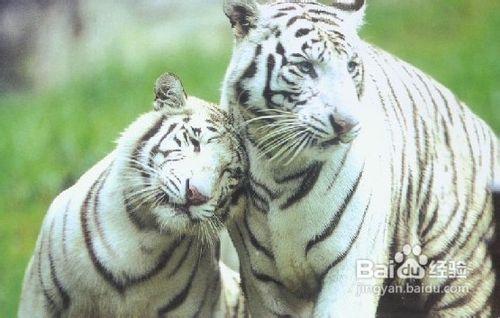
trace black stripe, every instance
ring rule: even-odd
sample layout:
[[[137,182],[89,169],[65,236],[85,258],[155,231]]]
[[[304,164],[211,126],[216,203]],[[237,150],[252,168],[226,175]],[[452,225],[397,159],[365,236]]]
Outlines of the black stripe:
[[[343,20],[338,17],[335,13],[328,11],[320,9],[311,9],[307,11],[310,13],[320,15],[328,15],[334,18],[336,18],[340,20],[341,21]]]
[[[161,128],[166,117],[162,116],[153,126],[153,127],[144,134],[138,141],[136,145],[136,149],[133,152],[132,159],[139,161],[138,159],[140,151],[141,151],[144,146],[146,141],[150,140]]]
[[[274,256],[272,252],[263,246],[257,239],[251,230],[248,219],[248,213],[245,213],[244,218],[244,224],[251,242],[252,246],[256,249],[261,252],[269,258],[273,260],[274,260]]]
[[[330,191],[333,187],[334,186],[341,171],[342,171],[347,160],[347,158],[352,148],[352,143],[346,151],[340,162],[339,167],[331,179],[332,180],[328,187],[327,186],[327,191]]]
[[[250,172],[250,180],[252,184],[263,190],[268,197],[272,200],[279,198],[280,194],[277,192],[273,191],[270,189],[264,184],[256,180],[254,176]]]
[[[170,133],[174,130],[177,125],[177,123],[172,123],[169,127],[167,131],[158,144],[161,144]]]
[[[193,316],[194,318],[199,317],[200,314],[202,310],[205,306],[208,298],[210,297],[215,299],[215,301],[211,306],[210,305],[211,309],[210,315],[214,312],[214,305],[215,306],[217,302],[217,298],[220,297],[220,270],[217,270],[215,277],[212,284],[209,283],[207,278],[205,289],[203,293],[202,300],[196,311]],[[212,289],[210,294],[209,291],[210,289]],[[212,297],[215,296],[217,297]]]
[[[424,241],[426,241],[426,237],[429,232],[433,227],[433,226],[436,222],[438,214],[439,209],[439,205],[435,205],[437,206],[433,209],[432,215],[426,227],[422,228],[420,236]],[[423,209],[420,213],[424,213]],[[425,211],[426,214],[429,211]]]
[[[163,270],[166,266],[171,258],[173,254],[179,246],[180,244],[185,238],[184,236],[181,236],[172,243],[161,255],[158,260],[156,265],[150,271],[145,273],[140,276],[137,276],[129,279],[126,287],[128,287],[149,280]]]
[[[110,173],[111,168],[113,164],[111,163],[108,167],[105,174],[98,180],[99,184],[93,203],[92,208],[92,214],[94,223],[97,230],[97,233],[103,245],[108,251],[111,254],[115,254],[111,246],[106,239],[102,225],[98,216],[99,212],[100,195]]]
[[[363,214],[360,224],[355,234],[351,239],[346,249],[337,256],[337,258],[329,265],[327,267],[320,276],[321,280],[322,281],[323,281],[325,277],[331,269],[344,260],[352,248],[359,235],[364,223],[367,212],[370,206],[371,201],[372,197],[372,194],[371,194],[366,207]]]
[[[424,310],[428,312],[435,308],[438,304],[442,302],[443,298],[448,294],[444,293],[434,293],[429,296],[426,301],[424,305]],[[450,277],[446,279],[446,281],[440,286],[451,286],[453,282],[458,280],[460,278],[458,277]],[[488,251],[486,251],[483,260],[477,264],[484,264],[484,263],[489,255]],[[464,261],[467,265],[468,261],[472,258],[472,255],[470,255],[470,257]],[[480,268],[476,268],[476,270],[480,269],[482,273],[483,267],[478,267]],[[475,248],[473,254],[480,250]]]
[[[145,146],[147,141],[151,139],[161,128],[165,119],[166,119],[163,115],[153,126],[150,130],[149,130],[140,138],[136,144],[134,151],[132,152],[131,159],[130,167],[138,171],[141,171],[143,178],[147,179],[149,175],[137,162],[141,162],[140,158],[141,152]]]
[[[101,179],[107,170],[104,170],[93,184],[88,192],[84,201],[81,207],[80,214],[80,218],[84,239],[89,256],[94,266],[102,277],[116,289],[121,293],[124,291],[123,284],[116,281],[112,273],[106,268],[102,264],[95,253],[91,236],[90,230],[88,226],[87,214],[89,213],[89,208],[90,202],[94,196],[97,187]]]
[[[298,30],[297,30],[295,34],[295,37],[298,38],[308,35],[312,30],[313,32],[313,29],[310,29],[302,28]]]
[[[316,236],[307,243],[305,251],[305,255],[307,256],[308,252],[317,244],[323,241],[328,238],[332,234],[339,222],[344,212],[351,202],[354,195],[356,193],[363,175],[364,169],[364,165],[354,183],[340,207],[336,212],[326,228],[323,231],[320,235]]]
[[[484,279],[479,278],[473,288],[468,290],[467,294],[466,294],[461,297],[459,297],[453,301],[438,307],[432,308],[432,311],[440,311],[452,309],[456,309],[458,307],[462,307],[466,305],[474,300],[474,297],[482,293],[478,293],[478,289],[482,286],[483,280]],[[474,305],[478,305],[475,302]]]
[[[452,214],[447,221],[444,227],[442,227],[441,231],[428,239],[426,242],[432,241],[443,234],[447,230],[450,223],[457,213],[460,206],[460,203],[458,199],[458,191],[457,187],[458,183],[458,179],[456,166],[454,149],[451,147],[450,140],[449,132],[444,118],[441,118],[444,129],[443,128],[443,132],[446,145],[449,151],[450,156],[451,172],[453,173],[452,180],[452,184],[454,188],[455,204],[452,211]],[[429,230],[431,227],[429,225]]]
[[[292,11],[297,9],[297,7],[291,6],[288,7],[280,8],[279,7],[278,11]]]
[[[437,103],[430,89],[428,81],[425,81],[419,73],[419,72],[414,71],[413,74],[415,74],[420,82],[422,83],[425,89],[427,94],[425,95],[429,97],[432,103],[433,107],[433,112],[435,116],[436,127],[438,127],[439,122],[438,119],[439,114],[439,109],[437,105]]]
[[[297,84],[291,80],[290,81],[287,77],[286,79],[286,74],[283,74],[281,77],[281,78],[287,85],[292,86],[296,86]]]
[[[449,295],[445,293],[435,293],[431,294],[425,303],[424,308],[427,312],[435,310],[434,308],[437,308],[437,305],[441,303],[446,295]],[[460,278],[457,277],[450,277],[440,286],[450,286]],[[484,264],[489,254],[486,250],[483,260],[477,264]],[[479,267],[475,270],[480,270],[483,274],[484,267]],[[472,254],[468,259],[464,261],[466,265],[472,256]],[[480,277],[479,280],[480,283],[484,281],[484,278]],[[493,269],[491,266],[488,275]],[[467,296],[473,293],[466,293]],[[478,252],[478,249],[473,250]],[[470,277],[470,272],[469,275]]]
[[[182,143],[178,137],[174,137],[173,139],[176,143],[178,146],[179,147],[183,146],[182,145]]]
[[[287,13],[281,12],[279,13],[278,13],[272,17],[274,19],[279,18],[283,16],[287,15]]]
[[[55,220],[53,218],[51,225],[49,234],[48,245],[48,254],[50,269],[50,273],[52,281],[54,285],[57,289],[61,298],[62,302],[62,310],[65,310],[69,308],[71,301],[69,296],[66,290],[62,285],[57,275],[55,267],[55,263],[52,252],[52,234],[54,230]]]
[[[393,200],[398,202],[394,205],[400,208],[396,211],[395,233],[398,233],[401,227],[405,226],[402,221],[401,213],[404,211],[405,205],[403,194],[405,187],[405,179],[408,169],[406,153],[407,143],[406,134],[401,132],[408,131],[407,126],[402,107],[398,99],[395,91],[384,68],[378,60],[378,57],[382,54],[373,48],[372,51],[372,59],[377,64],[381,71],[386,82],[389,87],[392,98],[392,105],[391,109],[393,110],[395,119],[400,128],[400,134],[402,140],[401,161],[401,174],[399,182],[399,192]]]
[[[257,60],[260,55],[262,50],[262,46],[260,44],[256,47],[254,57],[251,63],[244,72],[243,74],[236,83],[235,88],[236,98],[236,102],[241,105],[246,106],[249,100],[250,96],[250,92],[243,88],[243,80],[254,77],[257,71]]]
[[[216,306],[218,305],[222,295],[221,296],[220,290],[222,285],[220,275],[220,267],[217,272],[216,280],[214,282],[214,286],[218,287],[217,288],[216,291],[218,291],[216,294],[216,298],[215,296],[211,307],[211,311],[209,312],[214,313],[216,310]]]
[[[474,204],[475,198],[474,198],[477,174],[477,166],[476,159],[474,155],[473,147],[471,141],[471,135],[467,127],[467,125],[463,116],[460,116],[460,120],[464,131],[467,136],[466,139],[472,164],[472,168],[471,175],[469,179],[470,188],[468,193],[466,197],[466,204],[462,211],[462,217],[460,221],[459,225],[449,242],[454,242],[460,237],[463,232],[463,228],[468,220],[468,213],[471,208]],[[440,259],[450,252],[448,249],[442,250],[442,252],[435,256],[435,258]],[[488,203],[488,199],[487,195],[484,199]],[[431,240],[440,237],[436,235]],[[449,229],[447,225],[444,229],[445,230]],[[484,213],[484,209],[487,207],[483,207],[482,213]],[[459,173],[455,170],[455,174]],[[451,218],[447,223],[451,222]]]
[[[331,5],[338,9],[345,11],[357,11],[361,9],[364,5],[365,4],[365,0],[355,0],[351,3],[337,2],[335,2],[332,4]]]
[[[43,252],[44,238],[43,231],[42,234],[40,238],[40,247],[38,251],[37,268],[37,272],[41,289],[48,306],[49,306],[48,310],[53,311],[58,311],[56,303],[52,298],[49,292],[49,291],[45,285],[43,280],[41,267],[42,265],[42,258]]]
[[[175,310],[177,308],[182,305],[186,298],[191,288],[194,278],[199,266],[200,258],[198,258],[196,263],[192,270],[187,282],[182,290],[167,304],[158,309],[158,317],[162,317],[171,311]]]
[[[289,197],[285,203],[280,206],[280,209],[284,210],[290,207],[298,202],[308,194],[314,187],[318,179],[324,163],[315,162],[311,167],[303,179],[302,182],[297,190],[293,195]]]
[[[271,88],[271,81],[275,64],[275,57],[271,54],[269,54],[267,60],[267,73],[265,89],[264,88],[263,97],[265,98],[266,102],[268,108],[272,108],[271,105],[275,103],[272,102],[272,98],[274,94]]]
[[[273,283],[280,287],[284,287],[283,283],[276,279],[266,274],[255,271],[252,267],[252,275],[258,280],[264,283]]]
[[[191,248],[193,241],[192,239],[189,239],[189,242],[184,252],[181,257],[180,257],[178,262],[173,269],[171,273],[169,273],[168,278],[170,278],[174,276],[182,266],[185,262],[191,249]]]
[[[242,78],[239,80],[247,78],[253,78],[255,75],[257,71],[257,67],[256,62],[260,55],[261,55],[262,49],[262,45],[260,44],[256,47],[253,61],[248,67],[243,74]]]
[[[333,27],[339,26],[338,22],[327,18],[321,17],[313,17],[309,19],[309,20],[314,23],[322,23],[326,24],[330,26],[335,26]],[[333,42],[332,40],[332,43],[337,45],[335,45],[335,49],[340,53],[341,52],[337,50],[341,47],[338,47],[338,43],[339,44],[341,43]],[[347,52],[342,49],[343,54],[344,53],[348,53]],[[344,44],[343,42],[342,45]]]
[[[444,103],[446,111],[447,111],[447,119],[451,120],[450,121],[451,126],[454,126],[454,120],[453,113],[454,113],[451,109],[448,101],[441,90],[437,87],[434,84],[434,88]]]
[[[283,46],[279,41],[276,47],[276,51],[281,57],[281,65],[282,67],[286,65],[288,63],[285,53],[286,55],[285,50]]]
[[[123,198],[123,205],[127,214],[128,218],[133,225],[139,230],[141,231],[146,229],[147,228],[148,228],[147,224],[139,217],[130,204],[129,200],[127,199],[127,195],[124,193],[122,194]]]
[[[324,57],[327,52],[327,43],[326,41],[323,43],[323,47],[320,54],[319,54],[317,59],[322,62],[324,61]],[[316,76],[315,78],[317,78],[317,73]]]
[[[103,177],[107,170],[104,170],[89,191],[81,208],[80,218],[84,239],[89,256],[96,270],[108,283],[120,293],[123,293],[129,287],[143,282],[151,278],[160,272],[166,265],[169,261],[170,257],[184,237],[182,236],[172,243],[166,251],[161,254],[156,265],[149,271],[139,276],[133,277],[129,277],[124,281],[117,280],[111,271],[102,264],[95,252],[87,217],[89,212],[89,204],[92,199],[97,200],[99,193],[95,192],[100,179]]]
[[[465,238],[454,252],[453,257],[455,257],[458,252],[463,250],[466,245],[472,241],[472,236],[479,231],[478,227],[479,221],[481,221],[485,215],[489,215],[488,211],[488,207],[491,201],[491,192],[485,199],[481,208],[481,213],[476,217],[473,225],[470,230],[467,234]],[[481,244],[484,238],[489,230],[490,226],[493,224],[493,220],[489,220],[491,221],[483,228],[486,229],[478,243]]]
[[[391,124],[391,116],[390,116],[388,107],[387,102],[382,94],[381,90],[375,78],[370,73],[370,76],[371,80],[375,87],[378,95],[379,101],[381,102],[384,112],[386,120],[385,119],[386,122],[392,137],[394,138],[394,130]],[[395,165],[391,164],[391,178],[393,184],[395,181]],[[391,163],[392,163],[394,157],[394,153],[396,153],[396,148],[393,140],[391,143],[392,148],[391,159]]]
[[[297,20],[303,18],[302,16],[296,16],[292,17],[287,23],[286,26],[289,27],[294,24]]]
[[[375,56],[371,56],[373,57],[373,61],[378,65],[383,74],[392,96],[395,102],[396,102],[394,110],[398,109],[398,112],[395,111],[396,116],[398,117],[398,122],[400,118],[405,131],[407,131],[408,127],[405,116],[404,117],[404,112],[395,90],[385,69],[377,59]],[[374,50],[375,55],[378,55],[382,60],[383,58],[379,52]],[[384,61],[386,65],[386,67],[388,63]]]
[[[265,214],[269,213],[269,205],[268,201],[264,199],[261,195],[256,192],[254,188],[250,185],[249,184],[248,191],[249,197],[253,205],[260,211]]]
[[[498,316],[499,311],[497,299],[498,295],[498,283],[497,285],[497,289],[493,291],[490,295],[486,300],[482,307],[481,307],[469,316],[474,317],[483,317],[485,312],[490,311],[489,315],[493,309],[493,313],[496,313]]]
[[[260,281],[266,283],[272,282],[281,287],[285,286],[281,282],[266,274],[259,272],[252,267],[249,250],[247,246],[245,241],[246,241],[244,236],[243,233],[238,225],[236,225],[236,230],[238,231],[238,235],[241,237],[241,241],[246,255],[247,255],[248,259],[248,264],[250,267],[251,272],[254,277]],[[242,277],[244,276],[243,274]]]
[[[313,168],[316,163],[314,163],[312,164],[306,168],[290,175],[283,177],[279,178],[275,178],[275,180],[274,181],[279,184],[287,183],[291,181],[296,180],[300,178],[304,178],[305,175]]]

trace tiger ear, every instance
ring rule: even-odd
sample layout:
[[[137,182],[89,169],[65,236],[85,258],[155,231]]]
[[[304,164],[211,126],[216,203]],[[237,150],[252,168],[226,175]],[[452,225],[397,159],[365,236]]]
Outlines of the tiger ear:
[[[362,26],[363,22],[364,15],[366,7],[366,3],[365,0],[333,0],[332,6],[338,9],[342,14],[342,15],[346,17],[348,21],[350,21],[352,25],[354,30],[358,29]]]
[[[167,110],[181,110],[185,107],[187,95],[185,91],[181,81],[178,76],[172,73],[163,73],[156,81],[154,92],[155,94],[154,110],[158,111],[166,109]]]
[[[258,6],[255,0],[224,0],[224,12],[230,21],[235,37],[238,39],[244,38],[249,32],[251,28],[255,27],[258,11]]]

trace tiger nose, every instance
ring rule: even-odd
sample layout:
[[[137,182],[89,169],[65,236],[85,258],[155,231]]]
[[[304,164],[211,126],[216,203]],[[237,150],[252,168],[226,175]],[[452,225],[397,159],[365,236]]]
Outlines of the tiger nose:
[[[188,179],[186,183],[186,200],[187,200],[186,204],[192,206],[198,206],[206,203],[209,201],[209,197],[206,196],[201,193],[196,187],[192,185],[189,179]]]
[[[335,132],[337,136],[345,135],[346,134],[352,131],[359,123],[358,121],[351,117],[345,116],[334,116],[332,113],[329,117],[329,120],[334,132]]]

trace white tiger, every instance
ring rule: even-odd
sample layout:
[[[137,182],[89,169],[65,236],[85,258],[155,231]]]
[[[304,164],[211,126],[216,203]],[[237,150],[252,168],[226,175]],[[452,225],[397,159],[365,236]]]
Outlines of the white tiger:
[[[217,234],[227,217],[229,206],[237,204],[246,168],[246,156],[229,117],[215,106],[194,97],[186,97],[181,83],[174,75],[166,74],[157,81],[155,110],[141,116],[122,135],[115,150],[81,177],[74,186],[60,194],[53,202],[44,220],[34,253],[26,273],[19,311],[19,317],[165,317],[210,316],[241,315],[243,309],[239,291],[239,276],[219,262],[219,243]]]
[[[361,40],[358,35],[365,7],[364,1],[337,1],[330,6],[314,1],[276,1],[261,5],[252,0],[226,0],[224,8],[236,35],[233,54],[223,86],[222,107],[234,114],[243,130],[250,166],[247,210],[227,227],[239,253],[243,289],[248,299],[250,314],[256,317],[282,316],[321,317],[367,317],[410,314],[440,317],[487,317],[491,315],[495,277],[489,248],[494,235],[490,189],[495,163],[496,139],[490,129],[447,89],[414,67]],[[402,252],[425,271],[431,261],[466,262],[467,278],[457,275],[443,278],[427,275],[418,279],[357,277],[357,261],[366,260],[382,265],[405,260]],[[377,291],[390,285],[436,287],[431,293],[397,295],[381,299]],[[359,286],[368,286],[373,291],[359,292]],[[446,293],[452,287],[456,293]]]

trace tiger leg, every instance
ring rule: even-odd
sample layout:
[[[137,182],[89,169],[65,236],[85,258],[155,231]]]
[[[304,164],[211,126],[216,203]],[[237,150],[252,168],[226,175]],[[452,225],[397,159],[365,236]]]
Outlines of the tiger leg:
[[[355,257],[349,257],[342,263],[338,264],[336,268],[331,270],[324,278],[321,290],[314,309],[314,318],[344,317],[375,317],[380,296],[378,293],[370,292],[360,292],[356,272],[356,264],[355,260],[348,260]],[[371,286],[373,290],[381,289],[384,281],[375,279],[370,280],[365,280],[363,284]]]

